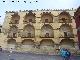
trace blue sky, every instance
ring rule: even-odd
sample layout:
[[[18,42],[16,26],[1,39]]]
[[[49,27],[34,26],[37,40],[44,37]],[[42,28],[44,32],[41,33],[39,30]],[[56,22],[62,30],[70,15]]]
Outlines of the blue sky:
[[[76,7],[80,6],[80,0],[37,0],[39,2],[36,2],[36,0],[4,0],[0,0],[0,17],[1,15],[0,20],[0,24],[3,24],[4,19],[5,15],[5,11],[15,11],[22,10],[26,10],[29,9],[27,10],[41,9],[65,9],[78,8]],[[25,3],[24,1],[25,1],[27,2]],[[6,2],[3,2],[4,1]],[[15,2],[12,2],[13,1]],[[18,1],[20,2],[17,2]],[[31,3],[30,4],[30,2],[31,2]]]

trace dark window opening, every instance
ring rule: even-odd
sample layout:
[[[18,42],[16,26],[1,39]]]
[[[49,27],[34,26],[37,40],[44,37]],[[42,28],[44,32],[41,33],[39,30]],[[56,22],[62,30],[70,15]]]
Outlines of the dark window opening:
[[[28,37],[31,37],[31,33],[28,33]]]
[[[13,33],[13,37],[15,38],[16,37],[16,33]]]
[[[64,23],[66,19],[64,18],[62,18],[62,20]]]
[[[0,28],[0,32],[1,34],[1,30]]]
[[[49,37],[49,33],[47,33],[46,32],[45,37]]]
[[[18,20],[15,20],[15,23],[18,23]]]
[[[45,22],[48,23],[48,19],[45,19]]]
[[[67,37],[67,32],[64,32],[64,37]]]
[[[32,22],[32,19],[29,19],[29,22]]]

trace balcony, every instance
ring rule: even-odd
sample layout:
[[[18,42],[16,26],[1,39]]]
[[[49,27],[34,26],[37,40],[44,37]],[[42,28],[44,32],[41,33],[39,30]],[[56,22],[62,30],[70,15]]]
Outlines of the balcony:
[[[51,36],[50,37],[49,33],[47,33],[43,36],[40,36],[40,38],[55,38]]]
[[[17,36],[9,36],[8,34],[7,38],[17,38]]]
[[[8,34],[7,38],[17,38],[17,37],[16,33],[13,33],[13,35],[10,35]]]
[[[74,38],[74,36],[61,36],[58,38]]]
[[[72,33],[64,32],[64,36],[60,36],[59,38],[74,38],[74,35]]]
[[[58,38],[74,38],[74,35],[70,36],[69,35],[67,36],[61,36]]]
[[[21,38],[35,38],[31,36],[32,37],[28,36],[21,36]]]
[[[22,35],[21,38],[33,38],[35,37],[30,34],[32,33],[28,33],[26,37],[26,35]]]

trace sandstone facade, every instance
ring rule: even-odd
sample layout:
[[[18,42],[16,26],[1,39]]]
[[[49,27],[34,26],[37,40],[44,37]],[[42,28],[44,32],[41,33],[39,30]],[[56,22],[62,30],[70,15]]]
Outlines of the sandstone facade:
[[[78,44],[78,39],[76,25],[74,17],[74,12],[77,10],[39,10],[35,11],[29,10],[30,11],[26,11],[12,12],[14,11],[10,12],[6,12],[6,13],[5,17],[4,22],[1,29],[3,31],[0,34],[0,44],[4,50],[5,49],[10,50],[11,47],[13,50],[20,51],[25,51],[40,52],[56,52],[57,54],[57,50],[58,50],[63,47],[63,48],[67,48],[68,49],[72,52],[77,51],[79,49]]]

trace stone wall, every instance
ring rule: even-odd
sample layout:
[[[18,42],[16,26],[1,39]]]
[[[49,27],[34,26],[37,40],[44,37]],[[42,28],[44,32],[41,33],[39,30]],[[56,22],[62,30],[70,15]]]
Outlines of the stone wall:
[[[74,50],[78,49],[78,39],[76,25],[74,18],[73,18],[75,10],[69,10],[71,11],[66,10],[52,11],[53,10],[48,11],[44,10],[46,11],[37,10],[39,11],[32,11],[18,12],[19,17],[20,15],[19,23],[10,23],[12,19],[12,16],[16,14],[16,12],[14,13],[13,11],[12,13],[10,12],[6,13],[2,29],[2,31],[4,32],[0,33],[1,38],[0,39],[0,45],[4,48],[2,49],[6,49],[10,50],[8,49],[13,48],[14,50],[21,51],[32,51],[37,52],[35,51],[42,52],[52,52],[56,51],[57,54],[57,52],[60,48],[61,47],[67,48],[71,50],[72,50],[76,51]],[[28,16],[36,15],[33,17],[31,18],[29,17],[28,20],[31,20],[27,22],[26,20],[27,20],[27,17],[25,21],[24,17],[25,19],[25,14],[28,18]],[[11,26],[16,26],[18,30],[17,31],[16,33],[14,30],[16,29],[10,30],[11,27],[14,28]],[[27,25],[33,26],[33,29],[32,28],[31,26],[31,28],[27,27],[26,31],[24,33],[24,27],[27,26],[29,26]],[[10,44],[8,44],[8,40],[15,40],[15,41],[14,45],[13,42],[10,42]],[[65,25],[64,28],[65,26],[65,30],[63,27],[61,31],[60,29],[62,25]],[[9,36],[9,32],[11,33],[12,33],[13,36],[9,37],[8,34]],[[32,19],[33,21],[35,16],[35,21],[36,22],[32,22]],[[27,35],[23,37],[22,38],[22,34]],[[72,32],[71,35],[68,33],[66,32]],[[13,18],[13,20],[19,20],[15,18],[15,19]],[[60,17],[59,19],[59,16],[63,16],[62,18]],[[24,40],[26,40],[24,44],[23,43]],[[70,45],[71,43],[72,45],[72,46]],[[11,32],[9,31],[12,31],[13,32]],[[67,21],[68,19],[68,23]],[[31,30],[35,30],[33,31]],[[42,21],[43,20],[45,21]],[[25,22],[26,21],[26,24]],[[72,27],[69,27],[70,26]],[[69,30],[70,29],[72,30]],[[14,37],[15,36],[17,37]],[[34,37],[31,37],[32,36]],[[29,43],[26,43],[27,42]]]

